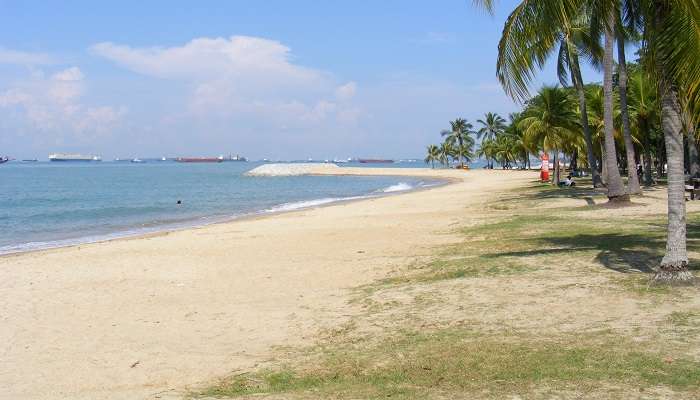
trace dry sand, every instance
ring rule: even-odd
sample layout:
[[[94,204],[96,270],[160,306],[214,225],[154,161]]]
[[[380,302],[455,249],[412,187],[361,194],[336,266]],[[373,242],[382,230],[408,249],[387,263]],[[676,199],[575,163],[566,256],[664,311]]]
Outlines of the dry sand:
[[[0,399],[145,399],[175,396],[188,386],[200,384],[239,369],[250,368],[269,357],[276,346],[310,344],[319,331],[339,326],[349,317],[349,289],[384,276],[393,269],[429,252],[432,247],[455,241],[449,233],[455,225],[469,222],[468,208],[494,200],[500,192],[535,179],[537,172],[390,170],[392,175],[433,176],[455,179],[453,184],[433,189],[150,236],[0,257]],[[388,174],[386,169],[345,168],[322,173],[347,174]]]

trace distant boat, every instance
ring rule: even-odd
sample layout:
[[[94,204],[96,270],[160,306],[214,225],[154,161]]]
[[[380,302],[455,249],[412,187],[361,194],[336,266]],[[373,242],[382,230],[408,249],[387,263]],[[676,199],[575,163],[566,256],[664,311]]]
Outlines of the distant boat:
[[[247,160],[247,158],[239,155],[230,155],[226,157],[223,157],[223,161],[228,162],[246,162]]]
[[[38,162],[38,159],[22,159],[24,160],[20,160],[23,162]]]
[[[4,156],[5,157],[0,157],[0,164],[2,164],[6,163],[11,160],[8,157]]]
[[[393,163],[394,161],[395,160],[385,159],[358,159],[358,162],[363,163]]]
[[[216,163],[223,162],[225,158],[221,157],[180,157],[175,159],[177,162],[186,163]]]
[[[49,155],[49,161],[56,162],[56,161],[65,162],[98,162],[102,160],[100,156],[94,155],[68,154],[70,153],[55,153]]]
[[[141,159],[137,158],[135,158],[131,160],[131,163],[144,163],[145,161]]]

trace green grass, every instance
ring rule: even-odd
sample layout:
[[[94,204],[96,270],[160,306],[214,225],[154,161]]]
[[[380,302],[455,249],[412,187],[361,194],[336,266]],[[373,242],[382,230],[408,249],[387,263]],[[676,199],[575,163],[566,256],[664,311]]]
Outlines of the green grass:
[[[421,398],[435,394],[464,393],[482,393],[487,398],[500,398],[504,395],[530,393],[535,386],[548,388],[555,391],[577,390],[590,391],[603,384],[612,387],[622,385],[640,390],[660,386],[681,390],[697,391],[700,386],[700,363],[688,360],[670,358],[663,354],[643,351],[619,338],[603,333],[582,337],[551,340],[536,338],[482,337],[469,330],[451,329],[428,334],[407,333],[370,348],[343,348],[324,353],[320,360],[300,367],[284,367],[233,377],[194,396],[237,397],[246,395],[283,393],[292,394],[311,394],[317,398],[326,398],[330,393],[335,398]]]
[[[688,311],[689,312],[673,311],[669,316],[669,322],[673,324],[673,325],[685,327],[700,326],[700,313]]]
[[[669,291],[663,288],[651,288],[644,282],[659,264],[665,250],[665,219],[657,217],[632,218],[628,217],[618,217],[603,219],[595,218],[596,207],[574,207],[540,210],[533,210],[526,206],[531,198],[571,196],[571,190],[536,184],[532,187],[503,201],[510,204],[506,212],[496,211],[489,214],[487,219],[476,225],[461,229],[458,233],[464,238],[461,243],[441,249],[429,262],[418,263],[411,268],[411,273],[384,280],[382,284],[405,284],[443,280],[522,274],[539,270],[544,265],[565,261],[576,264],[578,260],[593,260],[601,271],[610,270],[627,274],[642,273],[646,278],[623,277],[619,279],[623,287],[639,293],[663,294]],[[688,218],[688,251],[700,253],[700,213],[689,213]],[[600,196],[597,192],[581,189],[578,196],[589,197]],[[697,269],[698,260],[691,259],[691,269]]]
[[[617,398],[615,391],[630,393],[660,387],[683,392],[690,398],[700,398],[700,363],[695,359],[678,357],[682,352],[658,339],[633,342],[613,331],[583,332],[575,337],[563,334],[546,337],[527,336],[509,331],[489,334],[463,328],[442,328],[432,332],[394,331],[391,337],[369,344],[339,335],[338,341],[306,351],[304,360],[232,377],[193,396],[235,397],[277,394],[282,398],[297,396],[305,398],[392,398],[396,399],[449,398],[466,394],[474,398],[506,398],[515,394],[531,398],[556,398],[558,393],[601,393],[598,397]],[[357,301],[364,301],[366,313],[378,313],[389,307],[400,306],[398,302],[377,302],[371,296],[378,289],[401,290],[417,283],[426,284],[447,280],[505,277],[540,272],[547,268],[569,268],[573,274],[603,273],[615,292],[656,297],[642,299],[650,308],[659,302],[675,301],[675,288],[649,285],[649,277],[665,252],[665,219],[658,217],[631,218],[627,217],[595,218],[596,206],[539,210],[530,208],[532,202],[571,195],[572,191],[534,184],[522,193],[513,195],[494,207],[479,224],[460,230],[461,242],[438,250],[430,260],[417,262],[397,275],[360,288]],[[669,314],[667,321],[677,335],[698,334],[700,315],[694,311],[677,311]],[[688,214],[688,249],[696,254],[700,250],[700,214]],[[440,299],[427,290],[412,305],[414,312],[424,304],[432,305]],[[581,189],[573,195],[598,201],[600,194]],[[691,267],[699,265],[697,260],[691,260]]]

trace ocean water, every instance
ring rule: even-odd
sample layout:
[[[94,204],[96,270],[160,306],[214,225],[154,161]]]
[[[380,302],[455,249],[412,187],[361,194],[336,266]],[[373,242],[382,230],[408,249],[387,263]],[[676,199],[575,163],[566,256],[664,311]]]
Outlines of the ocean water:
[[[12,162],[0,166],[0,254],[90,242],[157,231],[204,225],[251,215],[287,211],[366,197],[381,196],[439,183],[417,178],[395,177],[307,176],[273,177],[250,177],[243,174],[259,164],[232,162],[209,164],[187,164],[171,162],[153,162],[141,164],[107,162],[97,163],[24,163]],[[423,167],[418,162],[393,167]]]

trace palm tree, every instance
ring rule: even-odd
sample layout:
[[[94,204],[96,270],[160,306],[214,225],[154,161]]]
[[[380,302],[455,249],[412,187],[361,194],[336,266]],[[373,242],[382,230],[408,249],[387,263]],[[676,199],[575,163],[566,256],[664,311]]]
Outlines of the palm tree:
[[[496,146],[495,140],[482,140],[480,144],[479,148],[476,152],[476,156],[485,158],[487,162],[486,168],[491,168],[490,160],[495,158],[496,152],[497,151]]]
[[[651,151],[651,130],[652,126],[657,119],[657,111],[658,107],[656,86],[652,79],[651,74],[639,68],[635,68],[630,75],[628,97],[632,122],[643,144],[644,152],[643,151],[644,182],[645,186],[650,186],[653,184]]]
[[[695,279],[688,269],[688,260],[686,242],[686,227],[684,157],[681,110],[678,92],[678,82],[684,82],[689,98],[696,100],[700,97],[700,61],[697,56],[700,52],[700,4],[696,1],[666,0],[649,0],[647,9],[646,40],[653,55],[654,63],[648,63],[653,67],[657,77],[660,95],[662,123],[667,154],[668,200],[668,218],[666,252],[653,279],[658,282],[689,282]],[[696,114],[693,119],[697,121],[700,117]]]
[[[451,159],[453,159],[455,154],[455,150],[453,146],[450,142],[446,141],[441,144],[439,151],[439,158],[442,164],[448,167],[452,166],[451,165]]]
[[[494,140],[496,136],[503,132],[506,126],[505,123],[506,121],[499,115],[495,113],[489,112],[485,114],[484,120],[478,118],[477,122],[481,124],[482,126],[477,133],[477,138],[482,140],[482,143],[485,139],[487,141]],[[494,167],[490,162],[490,158],[487,158],[487,167],[491,169]]]
[[[629,113],[628,106],[628,98],[627,93],[628,79],[625,48],[625,29],[620,11],[616,11],[616,21],[617,33],[616,37],[617,41],[618,59],[618,86],[620,106],[620,110],[622,121],[622,129],[625,147],[627,161],[628,179],[627,185],[629,194],[641,194],[641,190],[637,173],[636,162],[636,156],[632,139]],[[633,20],[635,19],[632,12],[628,12],[629,19]],[[632,4],[628,0],[626,4]]]
[[[435,161],[439,161],[440,159],[440,151],[439,147],[433,144],[432,144],[427,147],[427,155],[425,159],[425,162],[431,164],[431,168],[435,168]]]
[[[521,113],[511,113],[509,116],[509,123],[504,133],[512,138],[514,151],[521,162],[522,160],[522,167],[528,169],[530,168],[530,154],[536,154],[537,152],[536,148],[531,147],[525,138],[523,132],[518,126],[522,118]]]
[[[603,68],[604,75],[603,80],[604,102],[604,134],[605,151],[604,162],[606,166],[608,191],[607,195],[610,202],[629,202],[629,195],[626,191],[619,172],[617,161],[617,155],[614,134],[614,121],[613,112],[614,108],[613,97],[613,50],[615,18],[615,14],[612,9],[608,13],[605,25],[604,51]]]
[[[583,131],[587,158],[595,188],[603,185],[596,168],[597,164],[589,126],[583,80],[580,67],[580,56],[584,56],[595,66],[599,66],[602,50],[595,37],[591,35],[586,15],[580,13],[582,1],[559,1],[523,0],[509,16],[505,25],[499,45],[499,53],[497,63],[497,75],[506,92],[517,100],[525,100],[529,95],[528,87],[537,69],[541,69],[554,48],[559,47],[557,62],[557,69],[560,81],[564,85],[568,84],[568,74],[576,90],[580,113],[580,124]],[[492,2],[485,2],[487,7],[492,7]]]
[[[518,127],[522,130],[527,141],[540,144],[544,152],[553,151],[555,170],[553,182],[558,183],[560,179],[559,154],[566,142],[571,140],[580,128],[577,122],[578,119],[571,101],[566,91],[556,86],[544,86],[534,98],[529,101],[523,113],[523,117]]]
[[[457,148],[452,149],[458,154],[458,158],[461,169],[464,165],[464,160],[469,161],[472,155],[471,152],[474,144],[474,140],[470,135],[473,128],[471,124],[464,119],[458,118],[453,121],[450,121],[451,129],[442,131],[441,134],[446,139],[444,140]]]

